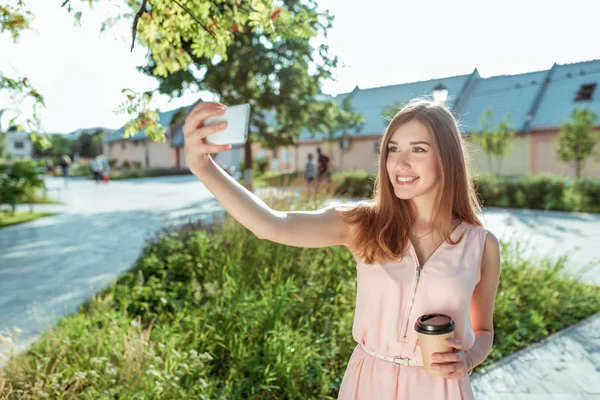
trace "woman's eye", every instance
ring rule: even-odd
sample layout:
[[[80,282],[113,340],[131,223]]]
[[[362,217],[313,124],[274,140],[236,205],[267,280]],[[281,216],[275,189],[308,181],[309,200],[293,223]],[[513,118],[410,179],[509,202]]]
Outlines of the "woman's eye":
[[[396,152],[397,148],[398,147],[392,146],[388,148],[388,151],[391,152]]]
[[[414,150],[414,151],[419,153],[422,152],[426,152],[423,148],[419,147],[415,147]]]

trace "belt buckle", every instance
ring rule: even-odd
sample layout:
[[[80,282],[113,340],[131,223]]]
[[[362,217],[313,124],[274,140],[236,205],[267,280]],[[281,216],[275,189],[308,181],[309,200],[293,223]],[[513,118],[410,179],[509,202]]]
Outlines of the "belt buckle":
[[[397,357],[399,356],[395,357],[394,357],[392,362],[394,365],[401,366],[409,366],[410,359],[409,358]],[[400,360],[402,361],[397,361]]]

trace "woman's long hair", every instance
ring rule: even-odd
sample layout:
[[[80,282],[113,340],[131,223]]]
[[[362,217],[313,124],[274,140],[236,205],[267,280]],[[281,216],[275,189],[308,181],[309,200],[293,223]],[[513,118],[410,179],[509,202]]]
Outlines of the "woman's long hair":
[[[435,152],[437,156],[440,181],[439,189],[436,197],[433,221],[433,227],[440,230],[445,241],[451,244],[455,244],[450,237],[452,218],[476,225],[482,225],[474,211],[481,211],[471,177],[465,142],[459,131],[456,120],[446,105],[421,98],[411,101],[394,116],[387,127],[380,144],[379,162],[379,172],[376,180],[372,201],[342,212],[343,219],[352,226],[351,250],[367,264],[400,259],[408,244],[410,230],[416,219],[415,211],[410,200],[400,199],[396,196],[386,168],[389,141],[394,132],[403,124],[415,119],[428,127],[432,134]]]

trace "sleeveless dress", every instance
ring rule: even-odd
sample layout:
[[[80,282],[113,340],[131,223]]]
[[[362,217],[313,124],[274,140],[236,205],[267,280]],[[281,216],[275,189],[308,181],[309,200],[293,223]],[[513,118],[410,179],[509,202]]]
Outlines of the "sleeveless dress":
[[[464,349],[469,349],[474,344],[475,338],[469,317],[470,303],[474,289],[480,279],[480,266],[487,230],[483,227],[461,222],[450,235],[454,242],[463,235],[462,239],[456,246],[444,241],[432,254],[422,267],[418,283],[415,274],[420,264],[410,241],[402,259],[395,262],[386,263],[366,264],[354,254],[357,265],[357,285],[356,306],[352,332],[354,340],[358,343],[351,356],[338,395],[338,400],[452,400],[475,399],[468,376],[459,380],[428,376],[423,367],[413,366],[399,366],[366,353],[360,345],[380,354],[422,360],[414,326],[416,319],[425,314],[438,313],[449,315],[456,324],[455,338],[461,341]]]

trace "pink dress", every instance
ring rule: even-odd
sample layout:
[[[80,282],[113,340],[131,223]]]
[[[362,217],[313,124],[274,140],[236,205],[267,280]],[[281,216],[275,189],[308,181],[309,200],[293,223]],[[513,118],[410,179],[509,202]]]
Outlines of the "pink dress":
[[[444,241],[423,265],[417,285],[416,272],[419,264],[414,248],[410,243],[401,261],[368,265],[354,256],[357,263],[357,291],[355,315],[352,333],[357,345],[350,358],[339,392],[338,400],[421,400],[425,399],[444,400],[475,399],[468,376],[460,380],[429,376],[422,367],[409,366],[399,366],[366,353],[359,344],[379,354],[422,360],[414,325],[417,318],[424,314],[439,313],[449,315],[456,324],[455,337],[461,341],[466,350],[474,344],[474,333],[469,316],[470,302],[474,289],[480,278],[480,266],[487,230],[483,227],[461,222],[450,235],[454,241],[464,234],[462,241],[454,246]]]

